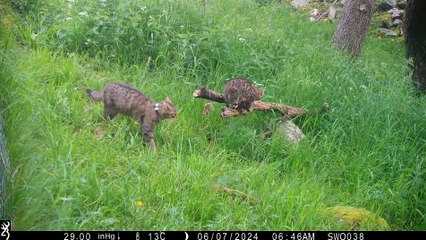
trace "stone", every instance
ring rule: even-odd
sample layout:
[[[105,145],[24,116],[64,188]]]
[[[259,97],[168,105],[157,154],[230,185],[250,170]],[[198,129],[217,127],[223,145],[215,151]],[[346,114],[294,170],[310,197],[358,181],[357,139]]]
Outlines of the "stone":
[[[329,8],[328,17],[331,21],[332,20],[336,17],[336,8],[332,6]]]
[[[291,4],[294,8],[298,9],[296,8],[302,8],[307,7],[310,1],[311,0],[292,0]]]
[[[291,121],[284,121],[283,123],[282,121],[277,131],[281,133],[288,142],[293,144],[297,144],[302,140],[306,137],[305,136],[301,130],[300,128]]]
[[[393,20],[398,19],[402,19],[404,14],[404,10],[400,10],[396,8],[393,8],[387,11],[387,12],[391,14],[391,19]]]
[[[378,32],[386,37],[398,37],[398,33],[392,30],[384,28],[378,28],[377,30]]]
[[[399,35],[397,33],[391,30],[389,32],[385,33],[385,36],[388,37],[396,37]]]
[[[296,146],[301,141],[305,138],[305,136],[299,127],[290,120],[289,120],[287,116],[283,115],[278,121],[274,120],[267,128],[264,133],[263,138],[265,140],[275,136],[277,137],[277,139],[283,140],[284,145],[288,147],[292,146]]]
[[[403,23],[404,22],[400,19],[395,19],[392,23],[394,27],[395,27]]]
[[[377,28],[377,31],[382,34],[385,34],[389,32],[390,31],[392,31],[386,28]]]

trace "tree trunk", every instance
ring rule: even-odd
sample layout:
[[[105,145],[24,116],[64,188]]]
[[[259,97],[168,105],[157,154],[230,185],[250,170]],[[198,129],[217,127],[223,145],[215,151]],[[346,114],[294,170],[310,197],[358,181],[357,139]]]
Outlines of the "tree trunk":
[[[405,10],[405,33],[406,37],[405,40],[407,57],[408,59],[412,58],[413,62],[413,73],[412,78],[415,86],[419,91],[426,92],[426,13],[426,0],[408,0],[406,9]]]
[[[343,14],[339,21],[332,40],[332,44],[345,51],[352,55],[356,59],[360,54],[365,36],[367,32],[371,20],[372,14],[372,9],[374,5],[375,0],[346,0],[344,6]]]

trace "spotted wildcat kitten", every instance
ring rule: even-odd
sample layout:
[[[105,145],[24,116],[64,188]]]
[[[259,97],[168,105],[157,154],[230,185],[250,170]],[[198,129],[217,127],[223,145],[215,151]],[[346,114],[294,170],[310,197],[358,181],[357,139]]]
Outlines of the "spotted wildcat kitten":
[[[153,132],[156,123],[158,123],[163,119],[169,118],[173,119],[177,117],[176,109],[170,99],[166,98],[162,103],[156,103],[141,92],[125,84],[119,83],[109,83],[99,92],[88,89],[86,91],[93,100],[98,101],[104,101],[104,119],[112,119],[119,113],[133,117],[138,122],[142,132],[143,132],[145,141],[151,146],[154,151],[156,151],[156,146],[154,140],[154,136]]]
[[[264,95],[264,90],[253,85],[251,81],[247,79],[241,78],[237,78],[233,79],[229,79],[224,88],[224,99],[226,104],[232,104],[237,105],[234,107],[240,111],[240,112],[244,110],[251,112],[252,110],[252,103],[260,99]]]

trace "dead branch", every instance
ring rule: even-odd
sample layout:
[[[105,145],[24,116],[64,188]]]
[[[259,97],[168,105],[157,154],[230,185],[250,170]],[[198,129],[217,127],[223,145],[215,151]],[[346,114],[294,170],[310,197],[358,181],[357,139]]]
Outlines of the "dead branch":
[[[225,194],[229,195],[233,197],[239,197],[247,201],[252,204],[258,204],[261,202],[258,199],[245,193],[238,190],[233,189],[226,187],[218,185],[213,186],[213,187],[216,192]]]
[[[223,95],[205,88],[206,87],[202,87],[198,90],[197,90],[193,93],[193,97],[196,98],[202,98],[211,100],[217,102],[221,103],[225,103]]]
[[[255,101],[252,106],[253,110],[262,111],[275,110],[280,112],[285,115],[289,118],[293,118],[297,116],[302,116],[306,115],[308,111],[306,109],[294,107],[285,104],[281,104],[269,102]],[[210,100],[221,103],[225,102],[222,94],[213,91],[203,87],[194,92],[193,95],[196,98],[202,98]],[[251,112],[245,111],[241,112],[235,109],[224,107],[222,110],[221,117],[226,118],[241,115],[245,115]]]

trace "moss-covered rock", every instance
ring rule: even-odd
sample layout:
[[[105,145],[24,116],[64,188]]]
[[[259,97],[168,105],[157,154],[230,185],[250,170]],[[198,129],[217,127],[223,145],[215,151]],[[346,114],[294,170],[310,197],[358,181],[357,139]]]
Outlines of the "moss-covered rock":
[[[337,206],[333,207],[329,207],[324,210],[325,214],[333,221],[337,221],[349,225],[350,228],[354,230],[359,229],[382,230],[389,230],[389,226],[385,219],[370,212],[364,209],[357,208],[348,206]]]

